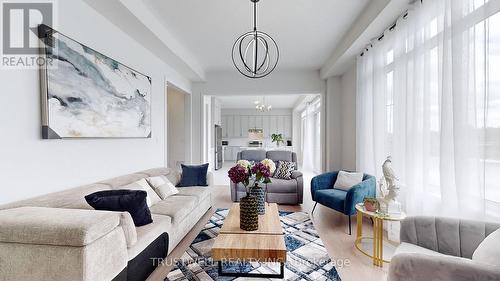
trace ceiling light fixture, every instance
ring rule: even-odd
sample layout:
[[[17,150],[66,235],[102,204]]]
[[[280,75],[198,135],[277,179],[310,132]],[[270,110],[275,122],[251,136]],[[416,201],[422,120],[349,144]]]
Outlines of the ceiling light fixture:
[[[232,52],[232,61],[237,70],[243,75],[249,78],[261,78],[267,76],[276,68],[279,58],[279,50],[276,41],[271,36],[264,32],[258,31],[256,26],[257,16],[257,3],[260,0],[250,0],[254,6],[254,30],[247,32],[240,36],[233,45]]]
[[[262,102],[257,101],[253,103],[257,104],[256,105],[255,108],[257,111],[264,112],[268,112],[272,110],[272,105],[266,105],[265,101],[265,97],[264,96]]]

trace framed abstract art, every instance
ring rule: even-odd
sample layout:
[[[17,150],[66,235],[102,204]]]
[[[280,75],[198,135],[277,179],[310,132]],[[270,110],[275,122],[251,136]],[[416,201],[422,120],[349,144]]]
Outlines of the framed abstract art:
[[[38,32],[42,43],[41,56],[47,61],[41,68],[42,138],[47,139],[74,138],[151,138],[151,78],[68,37],[45,25],[40,25]]]

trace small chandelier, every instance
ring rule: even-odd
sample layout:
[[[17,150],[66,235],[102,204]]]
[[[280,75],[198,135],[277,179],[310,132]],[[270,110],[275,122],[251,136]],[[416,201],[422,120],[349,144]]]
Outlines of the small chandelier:
[[[240,36],[233,45],[232,52],[232,61],[237,70],[243,75],[249,78],[261,78],[270,74],[276,68],[279,58],[279,50],[276,41],[270,36],[264,32],[258,31],[256,26],[257,16],[257,3],[260,0],[250,0],[254,5],[254,30],[247,32]]]
[[[254,102],[256,110],[262,112],[268,112],[272,110],[272,105],[266,105],[265,100],[265,96],[262,101],[263,102],[257,101]]]

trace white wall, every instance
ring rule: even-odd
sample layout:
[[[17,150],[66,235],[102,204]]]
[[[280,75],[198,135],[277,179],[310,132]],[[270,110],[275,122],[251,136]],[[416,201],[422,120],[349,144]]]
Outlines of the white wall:
[[[353,64],[349,69],[341,78],[341,88],[342,94],[341,98],[342,114],[342,168],[349,170],[356,170],[356,64]]]
[[[140,170],[165,165],[165,87],[167,79],[187,92],[191,91],[189,82],[131,38],[96,12],[81,0],[58,1],[58,24],[55,28],[68,36],[93,48],[135,69],[152,77],[152,139],[99,139],[77,140],[42,140],[40,136],[40,94],[37,70],[0,70],[0,84],[2,88],[2,101],[0,105],[0,174],[2,181],[0,188],[0,204],[68,188]]]
[[[342,169],[349,170],[356,170],[356,68],[355,64],[351,64],[352,66],[341,76],[335,76],[328,78],[327,83],[326,107],[327,121],[327,139],[326,143],[327,161],[327,170],[338,170]]]
[[[341,79],[337,76],[328,78],[327,83],[327,90],[325,107],[326,109],[326,121],[327,125],[326,136],[326,167],[328,171],[337,170],[342,169],[342,104]]]

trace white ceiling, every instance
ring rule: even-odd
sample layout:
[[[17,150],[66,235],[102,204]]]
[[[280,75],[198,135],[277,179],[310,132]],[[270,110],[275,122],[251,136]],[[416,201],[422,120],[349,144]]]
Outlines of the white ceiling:
[[[254,101],[262,101],[265,97],[265,105],[271,105],[275,109],[293,109],[297,105],[300,100],[304,99],[308,95],[275,95],[273,96],[217,96],[217,99],[221,101],[222,105],[222,108],[251,109],[255,108]]]
[[[366,5],[369,0],[263,0],[258,3],[258,29],[270,34],[277,42],[280,49],[280,61],[277,69],[306,69],[317,70],[323,66],[343,36]],[[153,0],[141,0],[163,26],[197,61],[204,71],[232,69],[231,48],[237,37],[252,28],[252,5],[250,0],[189,0],[175,1]]]

